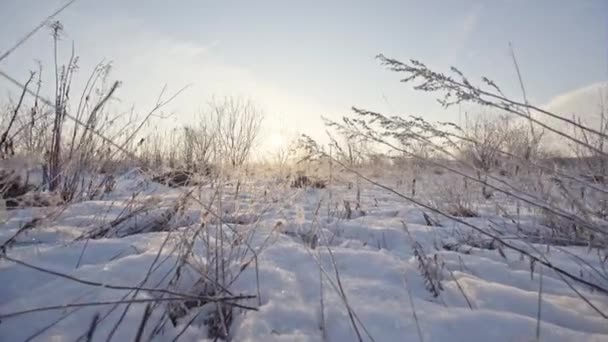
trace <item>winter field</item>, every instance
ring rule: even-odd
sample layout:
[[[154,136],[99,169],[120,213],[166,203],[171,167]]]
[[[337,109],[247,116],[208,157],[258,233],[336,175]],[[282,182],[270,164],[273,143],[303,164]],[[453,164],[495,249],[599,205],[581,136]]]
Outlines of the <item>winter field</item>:
[[[211,20],[195,17],[196,25],[212,25],[208,32],[188,24],[188,37],[214,39],[208,46],[167,49],[157,24],[172,29],[187,22],[185,5],[167,8],[153,2],[124,7],[129,24],[141,22],[131,18],[151,6],[163,13],[154,17],[153,45],[159,49],[148,57],[132,48],[148,51],[145,43],[126,40],[127,29],[96,13],[121,7],[93,1],[66,17],[80,22],[87,11],[104,20],[88,44],[95,47],[108,28],[120,30],[120,39],[110,40],[125,56],[139,83],[154,83],[154,71],[162,71],[182,82],[199,74],[204,87],[244,85],[271,95],[272,102],[292,113],[282,119],[298,131],[292,137],[278,133],[280,124],[254,100],[237,94],[213,98],[195,114],[190,113],[199,103],[173,103],[188,90],[163,87],[154,104],[142,111],[119,93],[124,84],[112,74],[113,63],[105,59],[79,75],[81,65],[73,41],[70,50],[59,14],[77,1],[68,0],[0,54],[1,62],[46,29],[51,59],[19,80],[0,63],[0,87],[18,91],[0,105],[0,341],[323,341],[464,341],[608,341],[608,98],[598,82],[584,91],[600,90],[598,105],[584,116],[569,116],[529,101],[602,76],[582,77],[583,55],[561,55],[569,67],[548,66],[558,55],[547,48],[534,70],[554,73],[548,81],[537,75],[532,85],[548,88],[529,97],[513,45],[507,44],[515,82],[505,92],[488,77],[469,78],[454,66],[436,70],[420,61],[376,55],[376,62],[410,92],[392,106],[384,95],[384,80],[358,68],[359,45],[366,40],[395,52],[395,32],[414,32],[419,44],[403,44],[416,51],[437,43],[438,50],[420,55],[450,57],[453,52],[439,41],[461,42],[453,55],[466,54],[465,64],[487,67],[504,78],[503,69],[492,58],[466,47],[455,27],[464,28],[462,36],[471,35],[485,8],[476,5],[459,27],[439,18],[427,26],[427,13],[451,12],[448,4],[407,13],[425,23],[415,31],[398,25],[415,21],[392,16],[405,10],[384,3],[385,16],[368,21],[371,10],[358,9],[343,27],[343,4],[333,9],[339,16],[313,5],[314,16],[325,14],[335,34],[302,20],[302,36],[285,31],[296,18],[291,3],[283,16],[264,10],[273,20],[260,19],[242,3],[233,8],[197,7]],[[223,54],[213,55],[227,41],[233,58],[248,58],[246,64],[298,85],[288,91],[254,82],[250,70],[230,67]],[[345,94],[373,108],[383,98],[381,109],[353,107],[332,117],[310,118],[338,105]],[[257,44],[268,29],[280,33],[284,54]],[[308,41],[309,33],[340,41],[298,50],[288,44]],[[184,59],[221,61],[217,68],[185,67]],[[41,4],[12,2],[13,12],[27,12]],[[538,17],[555,19],[563,30],[562,18],[544,13],[561,7],[551,3]],[[366,29],[385,25],[393,30],[370,35]],[[184,11],[167,25],[165,10]],[[304,130],[301,115],[321,128]],[[438,42],[430,39],[434,26],[443,26]],[[243,13],[265,24],[244,24]],[[526,44],[539,55],[541,39]],[[491,12],[505,18],[510,17],[500,5]],[[216,25],[234,35],[221,40]],[[354,51],[334,48],[348,43],[357,45]],[[72,30],[86,32],[87,21]],[[311,79],[289,75],[295,69]],[[565,19],[577,14],[564,7]],[[535,18],[529,27],[544,29]],[[587,6],[580,11],[605,13]],[[568,103],[566,95],[551,102]],[[316,58],[320,64],[300,65]],[[439,108],[422,105],[429,99]],[[592,19],[577,17],[581,25]],[[340,87],[331,83],[342,76]],[[334,66],[324,61],[333,55]]]
[[[466,205],[474,217],[456,217],[456,221],[423,208],[336,167],[325,188],[294,188],[292,180],[263,172],[229,180],[202,178],[200,185],[174,188],[152,182],[146,173],[134,168],[117,176],[113,189],[96,199],[53,208],[28,208],[4,211],[1,238],[5,258],[0,262],[0,341],[44,340],[55,341],[91,340],[111,340],[196,341],[228,337],[235,341],[396,341],[534,341],[539,334],[542,341],[607,341],[608,329],[600,312],[608,311],[607,295],[538,263],[525,254],[504,246],[503,241],[602,288],[607,285],[603,251],[591,247],[558,242],[534,207],[519,203],[519,217],[513,216],[517,202],[498,195],[491,202],[476,194],[480,189],[464,189],[463,179],[428,168],[419,179],[415,199],[448,211]],[[412,195],[412,173],[402,170],[376,172],[361,172],[402,194]],[[479,230],[500,238],[492,239]]]

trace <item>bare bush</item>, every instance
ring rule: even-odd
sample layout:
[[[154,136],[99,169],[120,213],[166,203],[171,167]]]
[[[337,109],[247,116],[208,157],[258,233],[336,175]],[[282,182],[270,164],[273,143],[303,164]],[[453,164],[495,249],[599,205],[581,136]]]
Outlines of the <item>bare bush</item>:
[[[464,132],[466,139],[463,143],[460,151],[460,156],[466,161],[474,166],[478,178],[483,182],[487,182],[487,174],[500,167],[500,152],[506,144],[509,134],[505,129],[504,118],[498,119],[481,115],[471,120],[467,120]],[[482,194],[489,199],[492,195],[485,186],[482,186]]]
[[[247,161],[259,135],[263,116],[262,111],[251,101],[233,97],[227,97],[222,100],[215,100],[210,103],[209,110],[209,115],[214,121],[219,152],[232,167],[240,167]]]
[[[462,157],[475,166],[479,170],[487,173],[500,166],[500,155],[499,151],[504,148],[507,140],[507,134],[503,131],[504,126],[496,119],[482,115],[480,115],[475,118],[467,122],[464,129],[465,135],[468,139],[464,143],[460,152]]]
[[[188,170],[202,170],[204,171],[208,169],[216,155],[216,145],[217,137],[208,121],[204,118],[202,118],[197,126],[190,126],[184,127],[183,138],[183,145],[184,161]]]

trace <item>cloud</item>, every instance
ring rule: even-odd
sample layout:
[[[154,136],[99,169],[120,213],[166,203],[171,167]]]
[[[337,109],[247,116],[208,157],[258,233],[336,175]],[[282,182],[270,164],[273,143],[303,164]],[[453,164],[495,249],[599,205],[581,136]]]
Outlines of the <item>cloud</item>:
[[[575,116],[589,125],[598,125],[603,106],[604,113],[608,108],[608,82],[599,82],[584,87],[572,90],[554,97],[543,107],[561,116],[569,118]]]
[[[565,118],[571,119],[575,117],[585,125],[591,128],[598,129],[601,121],[601,113],[608,114],[608,82],[598,82],[587,86],[572,90],[554,97],[548,103],[540,107]],[[572,143],[553,133],[547,132],[544,138],[547,146],[556,150],[567,152],[571,150]],[[551,127],[570,135],[575,135],[574,128],[570,125],[564,122],[544,116],[539,116],[538,119]]]

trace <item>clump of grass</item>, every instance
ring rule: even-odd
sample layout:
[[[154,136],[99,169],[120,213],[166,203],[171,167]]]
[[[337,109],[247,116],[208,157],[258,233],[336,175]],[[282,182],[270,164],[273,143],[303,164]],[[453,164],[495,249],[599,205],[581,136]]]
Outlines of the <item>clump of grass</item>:
[[[437,254],[434,254],[432,258],[427,257],[421,245],[417,242],[414,242],[413,249],[414,255],[418,263],[418,269],[424,279],[425,288],[436,298],[440,296],[441,291],[443,291],[443,287],[441,283],[442,276],[441,269],[441,263]]]
[[[322,189],[326,188],[326,183],[324,180],[320,179],[315,179],[307,176],[303,174],[300,174],[295,177],[291,183],[291,187],[294,188],[305,188],[309,187],[318,189]]]
[[[178,170],[174,171],[169,171],[159,175],[152,178],[152,180],[158,183],[166,185],[172,187],[180,187],[192,185],[197,185],[193,178],[196,176],[192,171]]]
[[[469,187],[465,179],[465,182],[463,188],[458,188],[458,186],[448,185],[441,191],[439,196],[443,195],[444,199],[439,201],[434,201],[436,207],[452,216],[457,217],[471,218],[479,216],[472,199],[472,195],[469,190]]]

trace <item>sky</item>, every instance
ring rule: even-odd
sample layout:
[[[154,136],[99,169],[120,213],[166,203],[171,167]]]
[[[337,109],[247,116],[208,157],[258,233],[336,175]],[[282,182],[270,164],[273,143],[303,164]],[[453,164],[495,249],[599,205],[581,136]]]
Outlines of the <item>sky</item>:
[[[164,110],[173,116],[157,124],[161,130],[193,122],[213,97],[236,96],[252,99],[265,113],[261,145],[270,149],[303,132],[321,139],[326,133],[321,117],[336,119],[350,114],[351,105],[393,115],[419,115],[429,120],[458,121],[460,115],[454,110],[444,110],[436,101],[434,96],[414,91],[410,85],[399,83],[399,76],[384,69],[374,57],[380,53],[400,60],[417,59],[440,72],[456,66],[473,81],[485,76],[495,81],[510,96],[521,99],[519,85],[509,50],[509,42],[513,45],[529,99],[532,103],[548,106],[566,116],[580,110],[584,116],[596,110],[596,96],[608,80],[608,0],[586,0],[402,1],[244,1],[79,0],[58,17],[66,28],[59,54],[66,60],[74,41],[80,69],[74,88],[78,88],[101,59],[114,61],[110,78],[122,81],[115,107],[132,107],[143,114],[152,107],[165,84],[171,93],[186,85],[191,86]],[[0,52],[6,50],[64,2],[57,0],[1,0],[0,5]],[[41,60],[45,68],[42,77],[52,83],[52,43],[49,29],[43,29],[0,64],[0,69],[24,81],[31,70],[37,69],[35,60]],[[0,97],[15,97],[19,91],[0,80]]]

